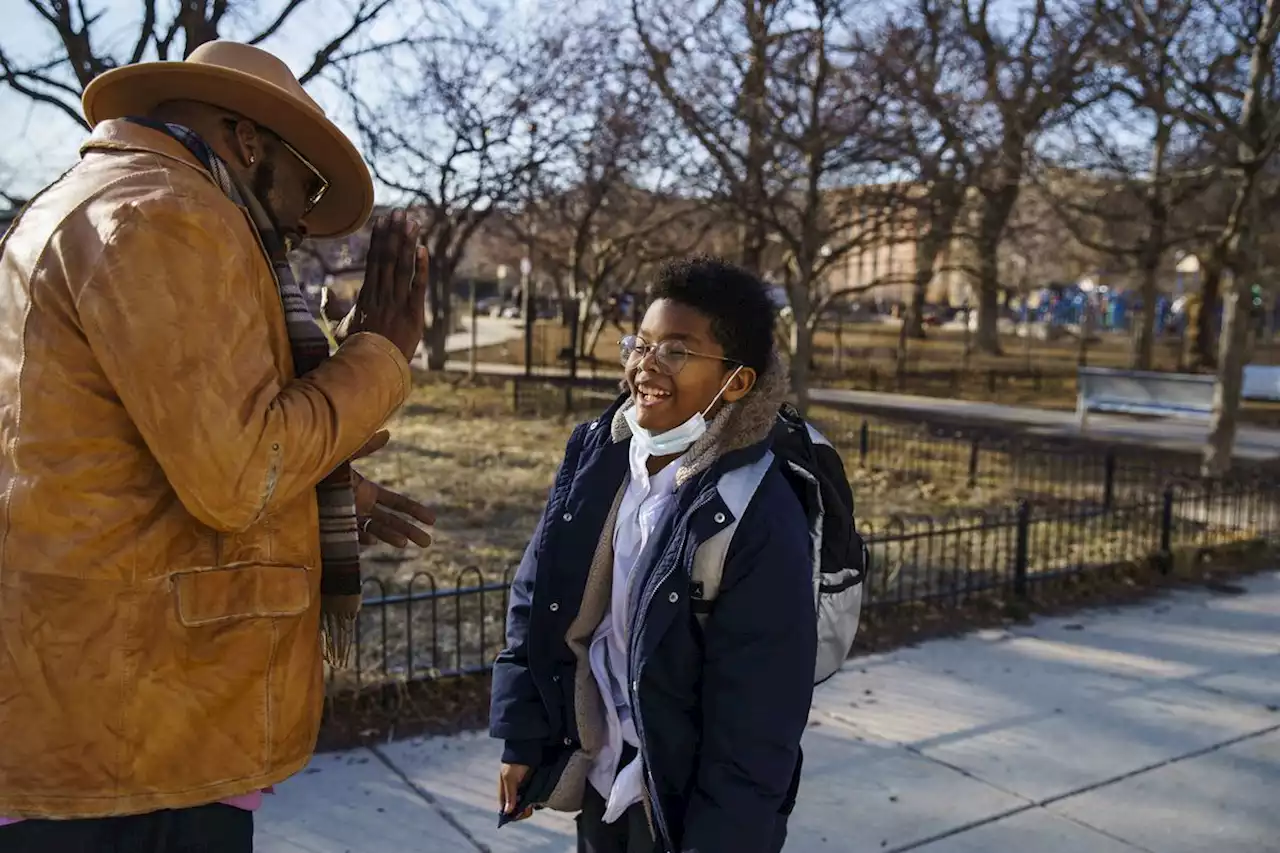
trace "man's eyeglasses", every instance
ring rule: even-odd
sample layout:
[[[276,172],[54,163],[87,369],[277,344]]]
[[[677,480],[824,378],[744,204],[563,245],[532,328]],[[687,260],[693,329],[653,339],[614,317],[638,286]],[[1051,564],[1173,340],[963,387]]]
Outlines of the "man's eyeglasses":
[[[278,141],[287,150],[313,175],[315,188],[308,197],[303,216],[309,214],[318,204],[328,191],[330,185],[328,181],[315,166],[291,145],[286,141],[277,136]]]
[[[295,148],[277,134],[257,124],[260,131],[268,134],[290,153],[313,177],[312,186],[314,187],[309,194],[303,212],[303,216],[312,212],[326,194],[330,186],[329,182],[315,166]],[[225,120],[233,132],[236,125],[244,119],[228,115]]]
[[[690,357],[712,359],[731,364],[737,365],[741,363],[729,358],[690,351],[684,343],[678,340],[666,340],[653,345],[636,336],[632,335],[623,338],[619,343],[621,364],[628,367],[642,361],[651,354],[659,370],[668,375],[674,376],[682,370]]]

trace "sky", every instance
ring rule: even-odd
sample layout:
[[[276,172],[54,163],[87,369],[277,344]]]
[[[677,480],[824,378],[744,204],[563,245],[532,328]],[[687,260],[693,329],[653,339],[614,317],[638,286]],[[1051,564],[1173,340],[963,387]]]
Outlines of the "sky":
[[[0,85],[0,187],[16,195],[30,195],[74,163],[86,132],[57,109],[38,105]],[[286,61],[299,74],[308,66],[315,50],[333,37],[349,19],[353,0],[307,0],[281,31],[263,45]],[[21,60],[46,58],[54,54],[58,44],[50,26],[19,0],[3,0],[11,13],[5,15],[0,45],[6,53]],[[136,29],[139,0],[92,0],[86,5],[105,14],[94,30],[95,41],[122,48],[114,54],[121,55]],[[280,4],[274,0],[240,3],[240,8],[264,10],[249,20],[233,21],[223,32],[224,37],[243,38],[257,31]],[[332,85],[319,80],[308,86],[310,93],[354,139],[355,129],[339,114],[343,99]],[[403,21],[384,14],[370,31],[375,38],[391,38],[403,29]],[[406,0],[403,8],[417,12],[418,3]]]

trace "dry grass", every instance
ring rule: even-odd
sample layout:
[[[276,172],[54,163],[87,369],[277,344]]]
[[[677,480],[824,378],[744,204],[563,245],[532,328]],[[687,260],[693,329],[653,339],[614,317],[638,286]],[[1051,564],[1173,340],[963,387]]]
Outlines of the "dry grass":
[[[377,548],[368,561],[371,572],[398,589],[416,572],[429,570],[442,582],[452,582],[465,567],[478,567],[487,578],[498,578],[519,560],[546,498],[572,424],[566,419],[518,416],[511,412],[509,397],[501,388],[462,385],[431,379],[419,382],[407,404],[389,425],[393,439],[385,449],[357,466],[364,475],[433,507],[437,511],[436,542],[427,552],[406,551],[403,563],[391,548]]]
[[[376,548],[365,559],[368,600],[381,594],[443,592],[439,597],[367,607],[361,616],[360,669],[335,676],[333,691],[370,683],[404,684],[435,672],[479,671],[502,645],[505,592],[499,588],[468,592],[481,584],[499,585],[519,560],[542,509],[575,417],[513,415],[509,390],[500,386],[453,383],[437,377],[420,379],[408,404],[390,425],[393,442],[357,467],[371,478],[436,508],[436,545],[424,552]],[[871,601],[888,602],[927,594],[961,601],[984,585],[1008,583],[1015,545],[1009,520],[1018,498],[1034,499],[1038,508],[1028,536],[1028,569],[1034,574],[1138,558],[1155,548],[1156,506],[1098,516],[1100,466],[1096,456],[1042,453],[1043,466],[1015,446],[983,448],[977,477],[970,477],[970,446],[965,440],[942,441],[907,430],[873,426],[867,465],[859,465],[859,418],[820,408],[812,416],[841,450],[855,492],[859,529],[880,538],[872,547]],[[1214,542],[1252,534],[1252,526],[1205,511],[1202,518],[1180,518],[1179,542],[1205,535]],[[1138,479],[1117,485],[1116,500],[1125,502],[1152,489]],[[934,536],[892,539],[932,528]],[[558,398],[543,410],[558,411]]]
[[[543,507],[569,433],[579,417],[514,415],[508,391],[501,387],[452,383],[434,377],[419,381],[408,404],[389,425],[393,439],[384,450],[357,465],[364,475],[433,507],[437,511],[436,541],[430,550],[398,552],[379,546],[366,558],[367,574],[382,580],[388,590],[403,590],[416,572],[430,571],[440,585],[451,586],[464,570],[474,566],[486,579],[497,580],[518,561]],[[939,518],[978,509],[1006,507],[1018,496],[1015,480],[986,476],[972,486],[955,473],[966,465],[961,444],[943,456],[928,442],[876,449],[876,467],[860,468],[846,441],[852,420],[833,411],[817,410],[814,421],[845,437],[846,466],[857,496],[859,522],[877,529],[895,515]]]
[[[388,590],[403,590],[415,573],[429,571],[441,586],[473,582],[475,568],[486,580],[497,581],[518,562],[543,507],[569,433],[576,422],[590,416],[522,415],[512,413],[509,391],[500,386],[451,383],[437,377],[420,380],[408,404],[390,425],[392,440],[386,448],[358,466],[368,477],[434,507],[438,515],[435,545],[426,551],[375,548],[366,561],[368,574],[381,580]],[[977,478],[969,478],[970,446],[964,441],[946,442],[873,421],[868,465],[860,466],[857,433],[863,418],[816,406],[811,418],[840,448],[854,490],[859,527],[870,532],[885,530],[887,524],[929,522],[941,526],[954,519],[1006,511],[1021,497],[1050,506],[1100,500],[1101,458],[1095,454],[1041,454],[1035,458],[1014,448],[982,448]],[[1118,481],[1115,497],[1120,501],[1149,488],[1135,476],[1132,482]],[[558,400],[541,411],[557,411]]]

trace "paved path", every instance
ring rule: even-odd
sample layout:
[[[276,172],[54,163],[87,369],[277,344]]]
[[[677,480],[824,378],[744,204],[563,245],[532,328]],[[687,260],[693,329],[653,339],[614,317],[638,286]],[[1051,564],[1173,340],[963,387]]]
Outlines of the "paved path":
[[[809,396],[815,402],[873,414],[902,415],[996,424],[1046,436],[1080,436],[1075,412],[1004,405],[984,402],[880,392],[871,392],[837,389],[814,389]],[[1104,415],[1090,415],[1086,435],[1095,438],[1181,450],[1199,451],[1207,435],[1208,420],[1177,418],[1144,419]],[[1280,430],[1251,427],[1239,429],[1235,451],[1237,457],[1249,459],[1266,459],[1280,456]]]
[[[786,853],[1248,853],[1280,852],[1280,630],[1280,572],[1244,581],[1245,594],[1181,593],[1138,607],[1093,612],[854,660],[838,677],[819,688],[805,742],[805,773]],[[280,787],[259,815],[259,853],[569,853],[573,848],[571,818],[543,812],[525,824],[499,831],[494,822],[498,746],[480,734],[404,742],[315,759],[307,771]]]
[[[813,402],[867,414],[988,424],[1020,430],[1028,434],[1063,437],[1080,435],[1075,412],[887,392],[875,392],[820,388],[810,391]],[[1186,452],[1200,452],[1207,434],[1207,421],[1181,418],[1144,419],[1096,414],[1090,416],[1086,435],[1092,438]],[[1264,460],[1280,457],[1280,430],[1244,426],[1238,433],[1234,455],[1241,459]],[[525,370],[516,364],[481,363],[476,367],[480,373],[495,376],[521,376]],[[598,368],[595,373],[585,366],[578,375],[614,378],[618,373],[611,368]],[[568,369],[560,367],[540,367],[540,376],[567,377]],[[469,366],[465,360],[447,362],[446,371],[466,372]]]
[[[516,320],[479,316],[477,320],[477,338],[478,348],[483,348],[521,339],[524,327]],[[464,355],[470,352],[471,344],[470,317],[462,319],[464,330],[447,336],[445,344],[446,353],[450,356]],[[426,356],[424,347],[420,344],[414,360],[415,367],[426,369]],[[448,369],[464,371],[468,369],[467,359],[449,364]],[[494,372],[489,368],[510,366],[508,365],[484,365],[487,372]]]

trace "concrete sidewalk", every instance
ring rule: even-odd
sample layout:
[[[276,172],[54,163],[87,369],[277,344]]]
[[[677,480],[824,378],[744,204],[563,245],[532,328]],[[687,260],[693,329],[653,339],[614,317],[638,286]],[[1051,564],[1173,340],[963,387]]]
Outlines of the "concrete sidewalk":
[[[1140,606],[1096,612],[929,644],[851,661],[845,672],[819,688],[805,741],[805,775],[787,853],[860,853],[864,851],[942,853],[1274,853],[1280,849],[1280,582],[1279,571],[1242,582],[1245,594],[1181,593]],[[318,756],[307,771],[280,787],[259,814],[258,849],[264,853],[566,853],[574,849],[571,817],[542,813],[524,824],[497,831],[495,810],[498,746],[480,734],[397,743],[347,754]]]

